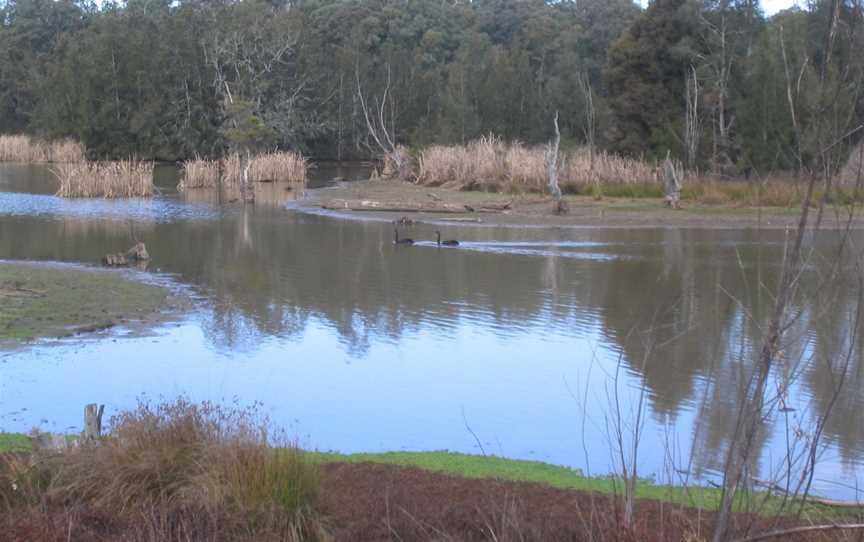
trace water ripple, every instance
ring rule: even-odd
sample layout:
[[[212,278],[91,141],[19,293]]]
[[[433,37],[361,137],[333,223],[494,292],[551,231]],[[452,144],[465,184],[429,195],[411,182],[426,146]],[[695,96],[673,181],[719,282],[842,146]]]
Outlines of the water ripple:
[[[53,217],[144,221],[160,223],[168,223],[180,220],[212,220],[222,215],[227,211],[208,204],[182,203],[180,201],[164,198],[116,200],[94,199],[66,199],[52,195],[13,193],[0,192],[0,215],[49,218]]]

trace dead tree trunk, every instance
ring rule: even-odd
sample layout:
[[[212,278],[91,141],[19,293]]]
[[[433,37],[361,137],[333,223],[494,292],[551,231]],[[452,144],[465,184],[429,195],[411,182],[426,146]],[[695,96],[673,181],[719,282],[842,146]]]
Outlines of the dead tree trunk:
[[[680,195],[682,187],[682,168],[675,163],[671,158],[671,153],[667,151],[667,156],[664,162],[665,198],[665,204],[674,209],[678,209],[680,202]]]
[[[548,171],[548,180],[549,190],[553,200],[553,214],[566,214],[568,211],[566,203],[562,198],[562,193],[558,182],[559,164],[559,152],[561,136],[558,121],[558,112],[556,112],[554,117],[555,139],[547,146],[546,153],[546,163]]]
[[[102,418],[104,411],[104,405],[89,404],[85,406],[83,439],[85,442],[98,440],[101,436],[102,426]]]
[[[355,76],[357,87],[357,94],[368,132],[383,155],[384,161],[384,176],[394,175],[401,180],[410,180],[412,176],[410,159],[405,148],[397,144],[393,119],[394,115],[391,110],[390,129],[387,125],[387,109],[390,98],[391,77],[389,64],[387,70],[387,82],[381,98],[374,104],[376,110],[370,111],[363,93],[359,73],[359,66],[355,68]]]
[[[691,74],[686,83],[686,105],[685,132],[684,136],[686,149],[686,157],[688,169],[693,170],[696,166],[697,157],[701,130],[699,115],[699,86],[695,68],[691,66]]]

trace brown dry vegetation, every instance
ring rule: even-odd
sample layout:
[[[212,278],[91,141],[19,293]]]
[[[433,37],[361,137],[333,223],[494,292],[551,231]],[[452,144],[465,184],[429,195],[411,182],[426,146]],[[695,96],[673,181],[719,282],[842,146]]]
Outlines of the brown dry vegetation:
[[[55,166],[52,171],[60,182],[60,188],[57,194],[63,197],[94,197],[113,198],[150,197],[154,194],[153,174],[154,164],[150,162],[142,162],[134,160],[127,160],[114,162],[93,162],[65,163]]]
[[[715,514],[657,501],[637,501],[633,528],[622,528],[620,499],[615,496],[554,488],[536,483],[454,477],[409,467],[366,463],[316,463],[294,445],[274,449],[267,423],[253,410],[227,410],[209,404],[195,405],[183,400],[155,407],[146,404],[111,420],[109,434],[101,441],[64,450],[0,455],[0,534],[7,541],[207,541],[487,541],[492,542],[705,540],[713,525]],[[734,517],[738,533],[769,530],[791,524],[789,520],[740,515]],[[783,540],[854,540],[851,534],[837,532]]]
[[[296,447],[270,448],[267,427],[252,411],[228,411],[206,404],[196,406],[182,400],[157,407],[142,404],[137,410],[112,419],[110,435],[97,444],[81,445],[62,452],[37,452],[31,455],[4,455],[0,461],[0,513],[5,519],[0,527],[4,540],[259,540],[317,540],[325,535],[314,513],[318,489],[316,472]]]
[[[508,144],[491,135],[463,146],[433,146],[419,152],[417,184],[461,190],[514,193],[547,193],[548,173],[544,147],[526,147],[518,143]],[[564,154],[559,173],[559,184],[564,194],[590,196],[596,198],[662,198],[665,193],[660,171],[656,164],[623,157],[601,151],[593,153],[583,147]],[[748,207],[789,207],[801,205],[806,181],[791,175],[770,177],[762,179],[723,179],[695,174],[686,178],[681,196],[682,200],[705,205]],[[835,187],[827,199],[828,203],[847,204],[864,199],[864,194],[854,188],[854,182],[847,182]],[[857,162],[851,159],[844,174],[852,179],[858,170]],[[817,193],[816,201],[821,201],[823,194]]]
[[[424,185],[441,186],[463,190],[480,190],[522,192],[544,192],[549,178],[544,147],[527,147],[519,143],[506,144],[500,138],[489,136],[472,142],[464,146],[432,146],[420,152],[418,161],[419,167],[417,182]],[[600,151],[590,152],[584,147],[564,154],[561,161],[560,182],[563,190],[572,193],[583,193],[599,185],[633,185],[654,184],[659,182],[657,167],[653,164]]]
[[[199,188],[216,188],[219,184],[220,170],[223,176],[222,180],[223,186],[235,186],[240,184],[242,176],[241,159],[238,154],[233,153],[221,160],[207,160],[199,158],[185,162],[183,166],[184,173],[179,186],[180,190]],[[289,152],[275,152],[260,154],[253,157],[249,166],[249,180],[257,182],[306,182],[308,166],[308,160],[299,153]]]
[[[51,141],[40,141],[25,135],[0,135],[0,162],[16,162],[33,163],[46,162],[65,163],[80,162],[85,159],[85,151],[83,145],[71,139],[66,139]]]

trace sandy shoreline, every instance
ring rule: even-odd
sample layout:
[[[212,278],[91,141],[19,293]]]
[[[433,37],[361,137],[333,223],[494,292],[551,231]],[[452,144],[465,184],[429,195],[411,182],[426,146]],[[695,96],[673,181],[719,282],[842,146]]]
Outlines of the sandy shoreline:
[[[461,224],[499,226],[551,228],[647,228],[768,229],[786,229],[797,225],[799,214],[798,208],[709,206],[684,202],[679,210],[668,209],[658,198],[606,198],[599,200],[584,196],[566,196],[571,211],[563,217],[551,214],[551,203],[547,197],[534,194],[520,195],[457,191],[438,187],[432,188],[391,180],[371,180],[339,184],[332,187],[306,190],[306,198],[293,203],[293,208],[305,212],[355,219],[390,221],[406,218],[411,221],[425,223],[444,223],[456,226]],[[847,209],[826,208],[822,229],[845,229],[848,220]],[[447,212],[381,211],[359,211],[348,208],[361,204],[368,207],[446,208]],[[864,230],[864,217],[859,213],[852,221],[852,228]],[[481,210],[482,206],[499,207],[510,204],[506,210]],[[465,204],[476,211],[454,212],[454,208],[464,208]]]

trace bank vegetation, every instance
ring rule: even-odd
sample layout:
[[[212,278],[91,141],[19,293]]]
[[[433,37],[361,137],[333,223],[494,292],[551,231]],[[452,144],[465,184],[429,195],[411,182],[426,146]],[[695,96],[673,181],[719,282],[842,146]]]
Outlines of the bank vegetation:
[[[153,176],[154,163],[130,159],[118,161],[61,163],[52,167],[52,171],[60,183],[58,195],[70,198],[121,198],[152,197],[155,191]]]
[[[198,158],[184,162],[182,178],[178,187],[180,190],[200,188],[209,188],[238,186],[242,183],[244,166],[248,167],[248,178],[250,182],[283,182],[306,183],[309,162],[300,152],[286,151],[274,151],[255,155],[250,158],[246,166],[239,153],[232,153],[220,160],[210,160]]]
[[[85,161],[85,150],[82,144],[72,139],[60,139],[48,141],[42,140],[26,135],[0,135],[0,162],[39,163],[72,163]]]

